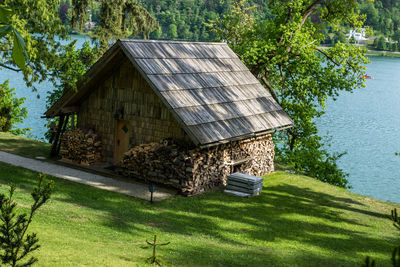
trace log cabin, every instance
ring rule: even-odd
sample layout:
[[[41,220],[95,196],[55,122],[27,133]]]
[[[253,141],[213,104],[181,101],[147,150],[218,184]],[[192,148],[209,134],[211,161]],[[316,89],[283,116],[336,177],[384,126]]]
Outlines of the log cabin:
[[[227,174],[238,171],[261,176],[274,170],[274,146],[271,134],[293,126],[293,122],[269,92],[248,69],[226,43],[137,40],[119,40],[89,69],[77,86],[78,91],[68,91],[51,107],[46,111],[45,116],[50,118],[59,117],[59,124],[52,150],[53,154],[57,154],[60,149],[61,139],[69,118],[77,117],[77,121],[73,123],[81,131],[90,131],[101,139],[101,157],[103,161],[116,166],[120,174],[139,178],[172,186],[179,189],[184,195],[193,195],[206,191],[224,184]]]

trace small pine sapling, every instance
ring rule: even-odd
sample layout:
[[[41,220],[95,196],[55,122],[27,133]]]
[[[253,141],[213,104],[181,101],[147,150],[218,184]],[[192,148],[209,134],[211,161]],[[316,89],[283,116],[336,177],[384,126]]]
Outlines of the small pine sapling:
[[[49,199],[53,189],[53,181],[44,183],[45,174],[39,174],[39,180],[31,195],[34,201],[31,207],[29,214],[17,214],[16,209],[17,203],[13,201],[13,197],[16,187],[16,186],[12,184],[10,185],[9,196],[0,193],[0,257],[1,263],[15,267],[30,266],[39,260],[35,257],[31,257],[26,260],[25,259],[31,252],[36,250],[40,247],[36,233],[27,234],[27,231],[37,210]]]
[[[165,246],[171,243],[169,242],[161,244],[157,244],[157,237],[158,236],[154,235],[154,239],[153,243],[152,243],[147,240],[146,239],[146,243],[150,246],[146,246],[145,248],[153,248],[153,254],[151,257],[147,258],[146,262],[156,266],[161,266],[163,265],[163,261],[162,261],[160,256],[158,255],[157,254],[157,247],[160,246]]]

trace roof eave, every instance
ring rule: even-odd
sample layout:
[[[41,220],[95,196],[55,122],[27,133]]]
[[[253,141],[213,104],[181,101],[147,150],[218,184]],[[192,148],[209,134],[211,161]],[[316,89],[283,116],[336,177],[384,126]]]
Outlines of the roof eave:
[[[117,41],[93,66],[86,72],[81,80],[77,82],[77,90],[75,91],[71,89],[65,92],[62,97],[49,108],[44,114],[46,118],[50,118],[55,117],[61,114],[61,109],[69,105],[69,103],[79,91],[86,87],[90,82],[106,65],[105,63],[111,59],[117,54],[120,49],[120,45]]]
[[[226,139],[210,143],[208,143],[200,144],[199,146],[201,149],[206,148],[208,148],[220,145],[226,144],[231,142],[245,140],[245,139],[254,138],[265,135],[275,133],[275,132],[287,129],[292,128],[295,126],[293,122],[292,124],[290,124],[278,127],[272,129],[268,129],[268,130],[255,133],[251,133],[246,135],[238,136],[228,139]]]

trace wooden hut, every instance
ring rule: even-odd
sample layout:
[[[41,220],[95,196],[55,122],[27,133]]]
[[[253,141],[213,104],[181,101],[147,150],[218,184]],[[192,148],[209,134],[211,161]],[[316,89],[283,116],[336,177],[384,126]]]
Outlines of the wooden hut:
[[[56,136],[61,135],[62,129],[71,114],[78,114],[77,127],[84,132],[90,130],[101,138],[102,159],[117,166],[120,173],[174,186],[189,195],[199,193],[224,183],[225,175],[236,170],[258,175],[270,172],[273,168],[274,147],[270,133],[293,126],[293,122],[265,88],[259,82],[226,43],[212,43],[132,40],[118,40],[85,75],[83,80],[79,83],[77,92],[68,91],[44,114],[48,117],[60,116],[60,123]],[[59,138],[55,138],[53,153],[59,146]]]

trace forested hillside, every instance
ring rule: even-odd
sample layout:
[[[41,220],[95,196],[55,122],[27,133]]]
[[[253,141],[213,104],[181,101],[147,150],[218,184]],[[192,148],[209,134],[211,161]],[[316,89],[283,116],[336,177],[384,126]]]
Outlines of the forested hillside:
[[[205,23],[231,11],[234,0],[140,0],[140,4],[148,10],[157,20],[160,26],[159,30],[153,32],[150,36],[153,39],[171,39],[201,41],[209,41],[213,39],[205,25]],[[400,1],[394,0],[359,0],[359,8],[361,13],[366,15],[366,25],[371,27],[374,32],[374,36],[381,36],[396,41],[400,41]],[[327,38],[325,44],[332,44],[341,41],[345,41],[345,35],[349,29],[342,28],[338,30],[329,30],[324,33]],[[257,18],[261,19],[270,16],[266,6],[267,0],[249,0],[249,5],[257,5],[253,11]],[[71,5],[71,0],[62,0],[60,8],[60,16],[64,23],[68,24],[71,17],[69,8]],[[100,8],[99,1],[94,1],[94,4],[90,11],[88,20],[98,24],[100,20]]]
[[[372,2],[371,0],[360,0],[360,9],[361,13],[367,15],[366,21],[366,25],[370,26],[375,31],[375,35],[380,34],[398,41],[400,38],[400,1],[396,0],[376,0]]]
[[[153,32],[154,33],[150,36],[155,39],[175,39],[201,41],[207,41],[213,38],[204,24],[215,19],[219,16],[230,12],[232,7],[232,0],[201,0],[197,1],[193,0],[156,0],[144,1],[142,0],[142,5],[152,14],[156,17],[161,27],[159,31]],[[259,17],[265,17],[267,13],[265,7],[265,2],[268,0],[253,0],[248,2],[252,5],[256,4],[255,14]]]
[[[157,20],[160,26],[159,30],[153,32],[150,36],[153,39],[174,39],[200,41],[209,41],[213,39],[204,24],[211,21],[219,16],[230,12],[233,4],[233,0],[141,0],[140,4],[148,10]],[[256,17],[261,18],[266,17],[268,13],[265,4],[268,0],[249,0],[249,5],[256,5],[256,8],[253,10]],[[71,17],[71,0],[62,0],[60,8],[60,17],[67,26]],[[88,15],[88,19],[99,25],[100,19],[100,5],[96,0]],[[72,31],[78,31],[75,29],[69,29]]]

